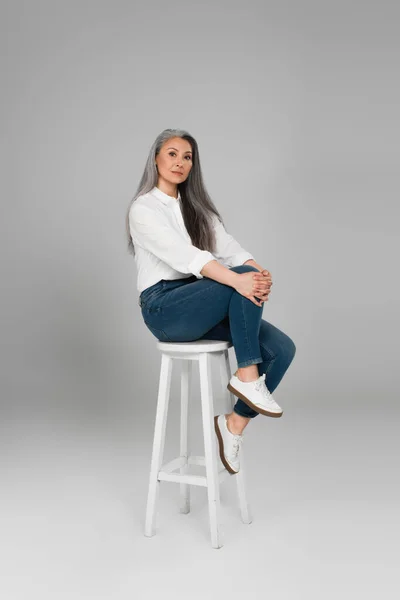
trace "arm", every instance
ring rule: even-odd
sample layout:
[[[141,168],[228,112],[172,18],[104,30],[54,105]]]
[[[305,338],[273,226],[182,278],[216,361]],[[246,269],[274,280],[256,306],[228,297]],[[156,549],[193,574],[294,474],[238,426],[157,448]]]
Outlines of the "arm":
[[[216,260],[213,260],[205,264],[201,272],[204,276],[236,289],[237,286],[236,283],[240,274],[233,271],[223,265]]]
[[[172,228],[168,221],[163,215],[158,212],[140,204],[133,204],[129,216],[129,223],[131,236],[134,243],[150,252],[158,258],[179,272],[187,274],[192,273],[199,279],[203,278],[201,271],[205,264],[211,261],[215,261],[215,257],[210,252],[202,250],[194,246],[178,231]]]

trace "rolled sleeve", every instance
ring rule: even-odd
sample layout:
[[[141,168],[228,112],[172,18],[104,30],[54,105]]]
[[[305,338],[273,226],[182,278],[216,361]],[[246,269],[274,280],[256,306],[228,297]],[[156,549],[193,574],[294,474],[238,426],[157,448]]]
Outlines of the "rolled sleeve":
[[[200,272],[205,265],[212,260],[217,260],[211,253],[207,251],[203,251],[196,248],[199,252],[188,265],[189,271],[195,275],[195,276],[200,279],[204,277]]]
[[[137,205],[133,204],[129,214],[129,226],[133,242],[151,253],[177,271],[186,274],[193,274],[199,279],[203,278],[200,272],[204,265],[211,261],[217,259],[209,252],[198,248],[188,242],[186,238],[171,226],[160,213],[142,205]]]
[[[216,248],[215,255],[228,266],[232,267],[241,265],[248,260],[252,259],[255,260],[253,255],[242,247],[235,239],[235,238],[226,231],[223,225],[216,215],[214,215],[214,229],[216,237]]]
[[[254,256],[250,253],[244,250],[242,252],[238,252],[238,253],[231,256],[229,262],[231,267],[236,266],[243,265],[246,261],[251,259],[255,260]]]

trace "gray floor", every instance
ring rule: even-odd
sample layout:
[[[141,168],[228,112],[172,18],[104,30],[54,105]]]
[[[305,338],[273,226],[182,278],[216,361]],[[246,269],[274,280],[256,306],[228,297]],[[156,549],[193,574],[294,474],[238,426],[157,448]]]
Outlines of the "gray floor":
[[[309,398],[283,399],[285,389],[283,382],[279,398],[286,412],[280,420],[258,417],[247,427],[244,444],[248,494],[253,515],[252,525],[240,523],[234,477],[221,486],[223,549],[212,550],[209,539],[206,489],[192,488],[192,512],[187,515],[178,514],[178,485],[162,482],[157,533],[152,539],[142,535],[151,451],[152,409],[140,416],[124,405],[83,412],[76,403],[68,412],[45,406],[34,415],[17,410],[2,421],[1,518],[1,596],[6,600],[37,598],[44,600],[182,598],[225,598],[225,593],[259,599],[261,593],[275,599],[399,598],[399,586],[395,574],[399,559],[398,462],[394,439],[398,434],[399,413],[393,408],[377,411],[375,402],[347,405],[345,397],[333,407],[333,399],[325,398],[324,404]],[[178,436],[177,413],[172,413],[167,428],[166,460],[176,455]],[[200,415],[196,401],[192,407],[190,426],[193,453],[201,453]]]

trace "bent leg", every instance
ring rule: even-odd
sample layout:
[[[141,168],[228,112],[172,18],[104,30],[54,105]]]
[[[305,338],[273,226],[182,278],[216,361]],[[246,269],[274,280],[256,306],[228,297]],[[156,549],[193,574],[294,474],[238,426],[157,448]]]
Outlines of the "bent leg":
[[[296,346],[292,339],[282,331],[267,321],[262,321],[259,340],[263,358],[263,362],[259,367],[262,373],[266,374],[265,382],[268,389],[271,393],[276,389],[294,358],[296,351]]]
[[[200,280],[165,291],[157,301],[157,308],[153,309],[153,328],[162,330],[171,342],[203,340],[206,333],[227,317],[229,318],[232,341],[235,350],[238,366],[242,367],[263,362],[259,341],[259,332],[263,307],[258,306],[237,292],[231,287],[208,278]],[[258,270],[249,265],[240,265],[231,269],[239,273]]]
[[[265,382],[268,390],[272,393],[277,387],[291,363],[295,355],[296,349],[294,342],[289,336],[262,318],[259,333],[259,342],[261,351],[262,361],[258,366],[259,375],[266,374]],[[227,317],[205,334],[203,339],[218,339],[232,342],[232,337],[229,324],[229,320]],[[238,399],[233,410],[238,414],[244,417],[251,418],[256,417],[259,413],[250,408],[240,399]]]

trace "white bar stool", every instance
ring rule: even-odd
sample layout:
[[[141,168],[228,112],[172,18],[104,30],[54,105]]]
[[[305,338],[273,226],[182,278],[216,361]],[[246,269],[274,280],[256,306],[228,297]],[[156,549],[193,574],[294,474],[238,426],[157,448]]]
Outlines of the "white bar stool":
[[[248,524],[252,521],[246,497],[244,473],[243,445],[240,451],[240,472],[233,475],[226,470],[219,457],[218,442],[214,427],[214,412],[210,364],[211,355],[216,356],[219,362],[221,381],[224,393],[228,395],[229,412],[233,409],[236,398],[226,389],[231,376],[228,349],[233,345],[229,342],[216,340],[198,340],[191,342],[157,342],[157,346],[162,355],[150,474],[145,524],[145,536],[150,537],[156,533],[156,513],[160,482],[165,481],[180,483],[180,512],[187,514],[190,510],[190,485],[207,487],[208,496],[211,542],[213,548],[223,547],[220,525],[220,505],[219,484],[227,478],[232,476],[236,478],[241,518],[243,523]],[[172,366],[174,358],[182,360],[181,383],[180,450],[180,455],[167,463],[163,464],[165,437],[171,382]],[[192,456],[189,451],[188,428],[188,408],[191,377],[192,361],[198,361],[199,366],[204,444],[205,456]],[[206,476],[188,474],[189,465],[198,465],[205,466]]]

